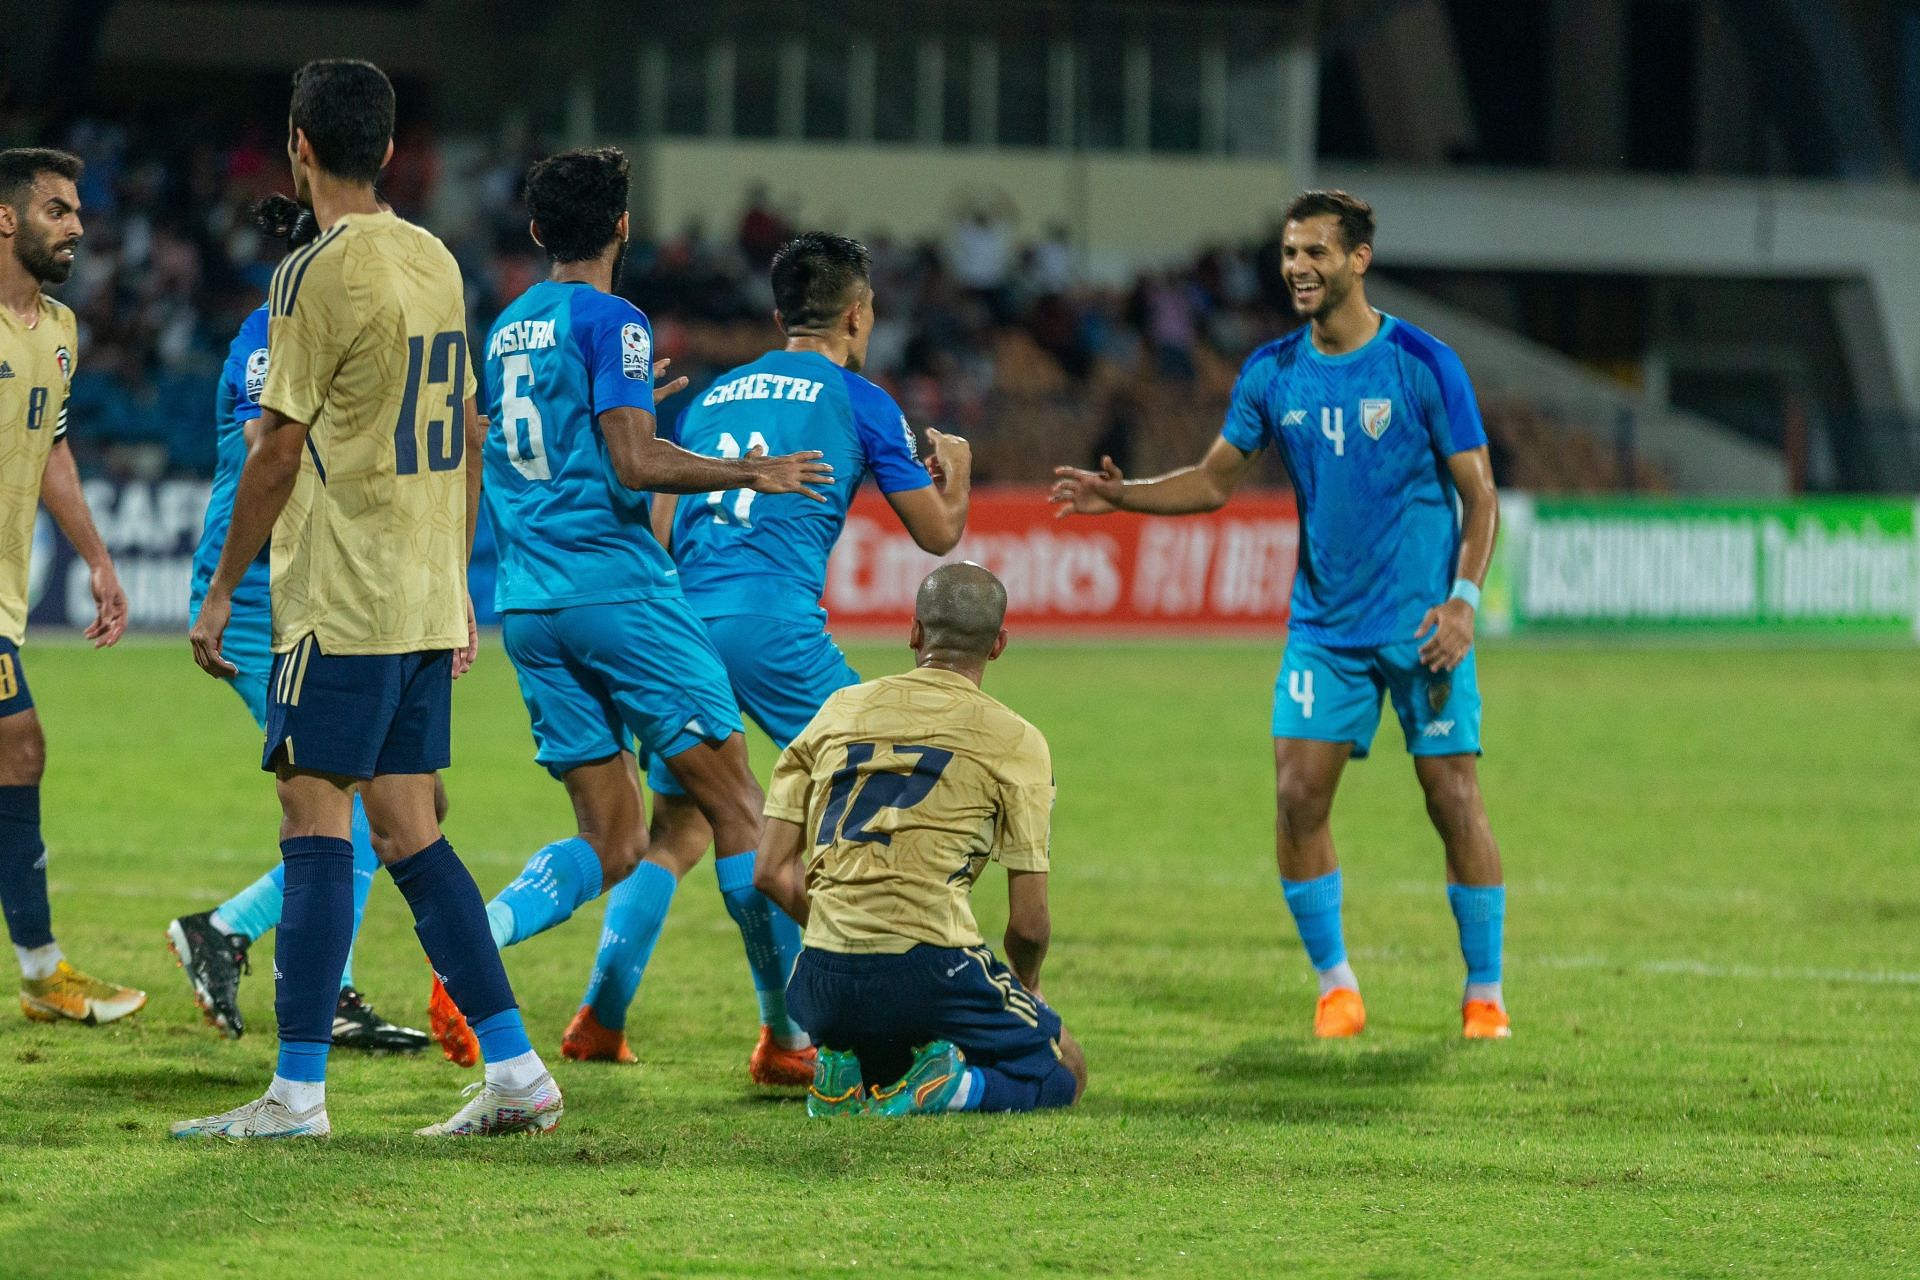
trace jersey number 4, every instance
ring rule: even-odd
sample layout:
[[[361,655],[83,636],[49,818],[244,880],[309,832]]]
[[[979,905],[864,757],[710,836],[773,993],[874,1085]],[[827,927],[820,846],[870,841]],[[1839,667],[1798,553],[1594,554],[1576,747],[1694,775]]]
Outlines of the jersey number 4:
[[[746,528],[751,526],[751,510],[757,493],[749,488],[732,491],[714,491],[706,494],[706,500],[715,522],[736,524]],[[734,460],[757,448],[764,453],[770,451],[767,441],[759,431],[750,433],[744,453],[738,440],[730,433],[722,432],[717,443],[717,456],[723,459]]]
[[[396,475],[405,476],[420,473],[419,405],[422,392],[429,387],[446,386],[446,417],[430,417],[425,426],[427,470],[434,472],[457,470],[463,458],[465,439],[464,401],[467,351],[465,334],[449,330],[433,336],[429,350],[427,337],[415,335],[408,338],[409,361],[404,396],[394,430]]]
[[[890,833],[869,830],[867,826],[885,809],[906,810],[925,800],[954,756],[952,752],[923,745],[897,744],[891,749],[896,756],[915,756],[915,762],[907,772],[871,772],[861,787],[861,769],[871,764],[877,744],[873,742],[848,743],[845,766],[832,775],[828,799],[816,837],[816,845],[832,844],[836,838],[849,843],[872,843],[890,847]]]

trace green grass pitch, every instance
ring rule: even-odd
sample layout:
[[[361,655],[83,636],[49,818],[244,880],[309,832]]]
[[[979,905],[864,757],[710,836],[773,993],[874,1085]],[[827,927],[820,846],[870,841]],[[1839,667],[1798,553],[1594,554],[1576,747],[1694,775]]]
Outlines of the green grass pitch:
[[[744,960],[705,863],[683,885],[630,1025],[638,1069],[558,1063],[557,1038],[579,1000],[599,928],[598,906],[507,957],[537,1045],[554,1059],[569,1105],[563,1129],[547,1139],[433,1144],[409,1132],[452,1111],[469,1076],[440,1061],[335,1056],[331,1143],[247,1148],[167,1142],[167,1121],[236,1104],[260,1090],[274,1061],[268,942],[243,990],[252,1033],[235,1045],[204,1028],[162,940],[167,918],[217,902],[276,857],[274,801],[240,703],[194,670],[183,642],[136,641],[99,655],[49,637],[25,652],[52,746],[45,800],[57,933],[79,964],[153,992],[145,1012],[112,1028],[38,1027],[0,1010],[0,1275],[897,1275],[1672,1276],[1920,1274],[1920,888],[1915,878],[1920,654],[1489,647],[1481,666],[1489,713],[1484,782],[1512,884],[1506,965],[1514,1040],[1469,1046],[1457,1038],[1458,957],[1437,848],[1391,723],[1372,762],[1350,768],[1334,821],[1348,876],[1348,937],[1372,1019],[1357,1043],[1317,1044],[1308,1031],[1314,989],[1274,879],[1267,718],[1277,646],[1014,646],[988,686],[1049,734],[1059,776],[1049,993],[1086,1046],[1092,1085],[1069,1115],[809,1123],[797,1098],[750,1088],[743,1073],[756,1022]],[[563,791],[538,770],[508,664],[494,639],[457,695],[449,834],[489,894],[570,822]],[[378,884],[359,949],[359,981],[383,1011],[422,1021],[428,977],[397,892]],[[976,895],[991,940],[1004,917],[1004,881],[989,871]],[[908,654],[892,645],[854,652],[869,674],[902,669]]]

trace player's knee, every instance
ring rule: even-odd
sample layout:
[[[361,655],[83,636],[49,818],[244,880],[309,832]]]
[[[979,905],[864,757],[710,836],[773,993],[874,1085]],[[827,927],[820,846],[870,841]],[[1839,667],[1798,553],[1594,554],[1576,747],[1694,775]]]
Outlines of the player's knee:
[[[613,837],[592,842],[601,867],[603,889],[610,888],[629,876],[648,851],[648,840],[644,830],[636,828],[618,833]]]
[[[1423,779],[1427,811],[1435,827],[1444,833],[1465,830],[1478,820],[1481,802],[1477,781],[1470,772],[1448,769]]]
[[[0,760],[0,773],[4,773],[8,785],[27,786],[39,786],[44,776],[47,751],[44,734],[36,722],[24,727],[7,745],[4,760]]]
[[[1277,781],[1276,794],[1279,818],[1286,833],[1296,839],[1317,831],[1325,826],[1330,816],[1332,796],[1331,791],[1298,773],[1289,771],[1280,775]]]
[[[1066,1105],[1077,1102],[1084,1093],[1088,1080],[1088,1070],[1084,1052],[1077,1040],[1063,1030],[1060,1047],[1061,1051],[1060,1062],[1072,1078],[1073,1084],[1071,1095],[1067,1100]]]
[[[442,777],[437,772],[434,776],[434,803],[436,822],[444,825],[449,811],[450,805],[446,788]]]

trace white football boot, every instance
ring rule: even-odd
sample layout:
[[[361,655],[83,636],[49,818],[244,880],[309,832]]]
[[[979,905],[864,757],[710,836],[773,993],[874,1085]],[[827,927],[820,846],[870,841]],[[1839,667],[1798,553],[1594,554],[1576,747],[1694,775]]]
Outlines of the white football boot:
[[[446,1121],[416,1130],[416,1136],[502,1136],[521,1133],[540,1134],[551,1132],[559,1123],[564,1112],[562,1096],[552,1075],[547,1072],[525,1089],[510,1089],[480,1081],[466,1087],[462,1094],[472,1099]]]
[[[319,1104],[297,1115],[274,1097],[264,1096],[225,1113],[197,1119],[174,1122],[170,1127],[170,1136],[174,1138],[216,1137],[234,1140],[263,1138],[328,1137],[331,1131],[324,1104]]]

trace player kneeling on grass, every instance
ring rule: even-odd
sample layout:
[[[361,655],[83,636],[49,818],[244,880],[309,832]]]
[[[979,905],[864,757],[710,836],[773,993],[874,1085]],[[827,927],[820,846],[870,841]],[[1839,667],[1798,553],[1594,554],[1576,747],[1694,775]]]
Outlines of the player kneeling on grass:
[[[780,758],[772,778],[757,886],[805,927],[804,945],[788,990],[788,1010],[820,1047],[808,1114],[907,1114],[962,1110],[1019,1111],[1070,1105],[1086,1086],[1085,1056],[1040,994],[1039,971],[1051,940],[1046,888],[1053,787],[1049,749],[1039,730],[980,689],[985,666],[1005,650],[1006,588],[978,564],[958,563],[937,568],[920,586],[910,638],[917,669],[839,690]],[[986,947],[970,906],[971,887],[991,857],[1007,868],[1010,904],[1005,966]]]

